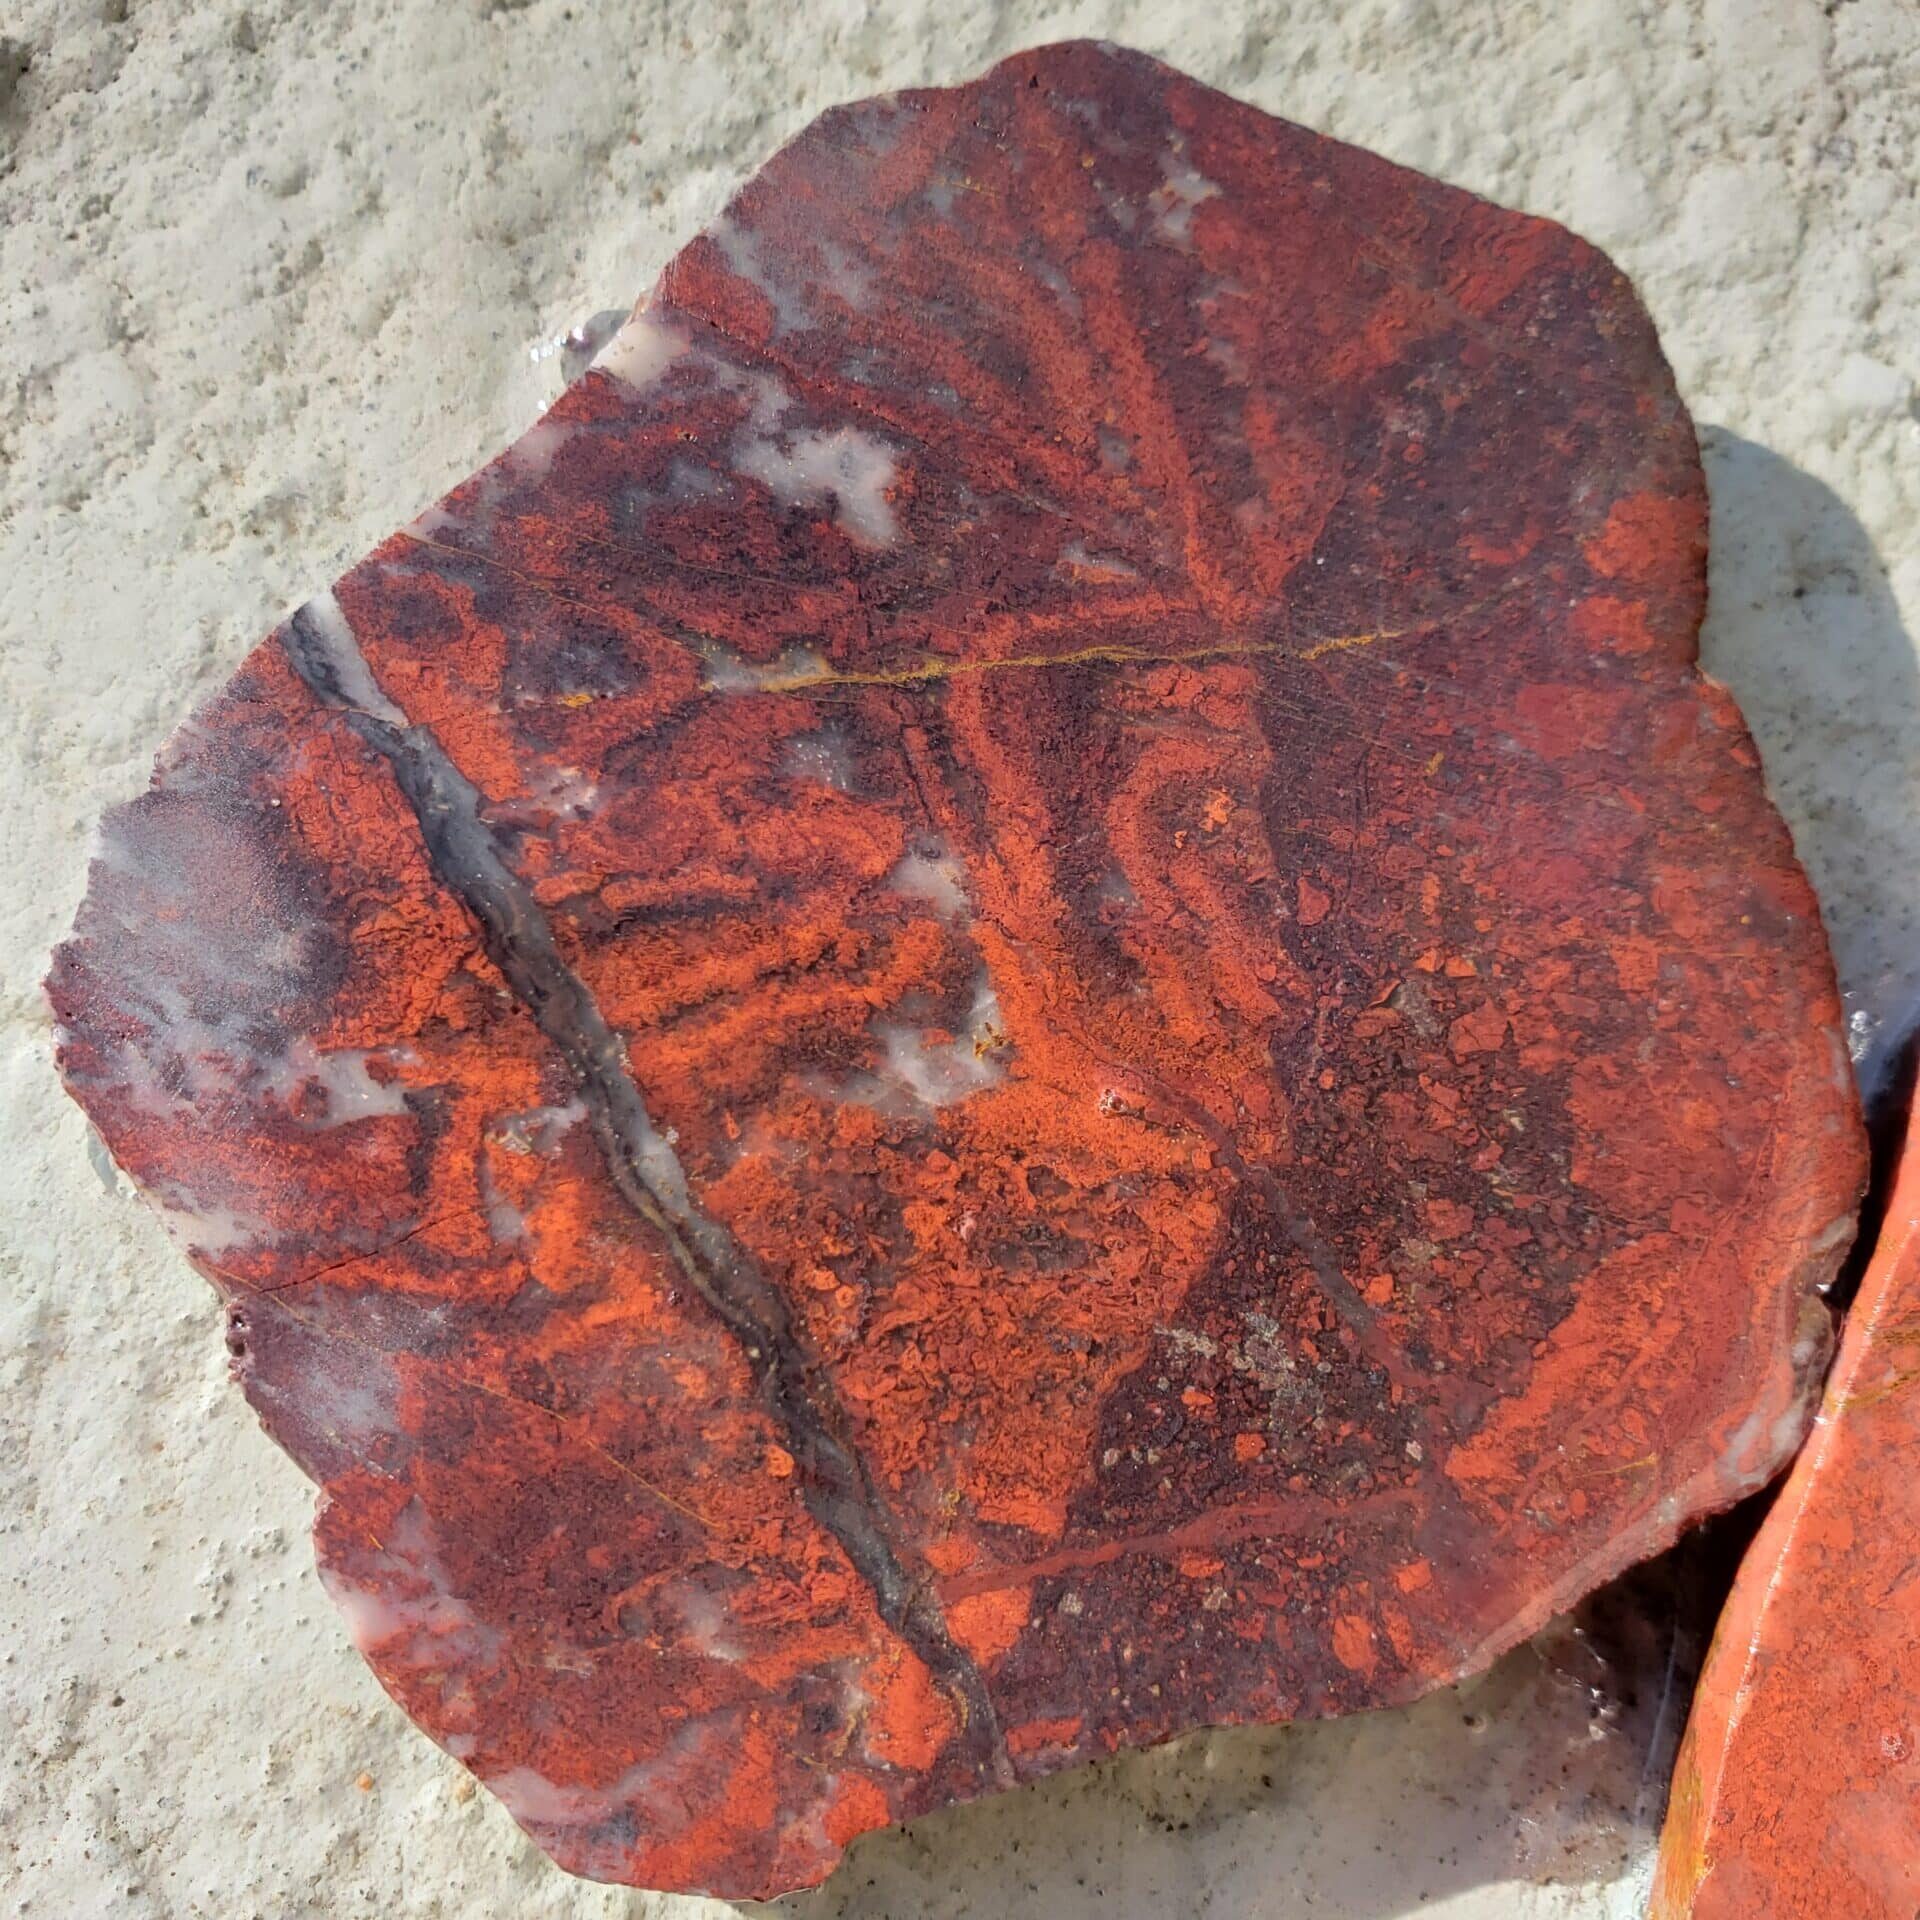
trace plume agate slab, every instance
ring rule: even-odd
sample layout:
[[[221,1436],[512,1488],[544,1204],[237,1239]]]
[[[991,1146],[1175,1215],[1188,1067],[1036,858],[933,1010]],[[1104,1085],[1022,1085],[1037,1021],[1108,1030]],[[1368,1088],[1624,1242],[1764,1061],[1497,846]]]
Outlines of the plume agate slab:
[[[67,1084],[227,1302],[235,1371],[268,1428],[318,1483],[321,1574],[384,1686],[570,1870],[644,1885],[760,1896],[820,1879],[862,1829],[1198,1725],[1335,1714],[1405,1701],[1481,1666],[1595,1585],[1772,1475],[1800,1440],[1863,1165],[1821,925],[1732,702],[1696,672],[1706,508],[1692,430],[1631,288],[1578,239],[1251,110],[1131,53],[1075,44],[1013,58],[973,85],[836,109],[767,164],[539,425],[273,633],[164,750],[150,791],[109,817],[86,903],[50,977]]]

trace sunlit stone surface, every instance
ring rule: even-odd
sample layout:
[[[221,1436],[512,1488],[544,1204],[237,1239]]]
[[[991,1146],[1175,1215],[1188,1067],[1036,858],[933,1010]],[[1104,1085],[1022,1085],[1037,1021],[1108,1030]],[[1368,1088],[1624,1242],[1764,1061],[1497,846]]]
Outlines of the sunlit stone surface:
[[[267,1425],[322,1485],[322,1575],[383,1682],[570,1869],[650,1885],[759,1895],[818,1880],[862,1830],[1206,1723],[1274,1722],[1406,1701],[1486,1664],[1595,1586],[1772,1475],[1801,1437],[1862,1165],[1818,918],[1731,702],[1694,675],[1706,514],[1692,432],[1631,288],[1583,242],[1236,105],[1136,56],[1081,44],[1012,59],[974,86],[837,110],[773,160],[528,436],[290,618],[165,751],[152,792],[112,816],[81,919],[52,976],[68,1084],[229,1303],[235,1368]]]
[[[1920,1140],[1909,1130],[1871,1261],[1851,1310],[1813,1432],[1743,1562],[1696,1696],[1662,1845],[1653,1912],[1665,1920],[1910,1920],[1920,1909],[1920,1424]]]

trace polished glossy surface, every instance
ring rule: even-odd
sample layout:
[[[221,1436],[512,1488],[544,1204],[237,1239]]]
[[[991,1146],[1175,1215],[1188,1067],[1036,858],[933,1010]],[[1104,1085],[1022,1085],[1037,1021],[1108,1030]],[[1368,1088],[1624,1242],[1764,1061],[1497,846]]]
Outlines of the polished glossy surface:
[[[1015,58],[972,87],[837,110],[772,161],[538,427],[290,620],[168,748],[153,791],[117,814],[53,986],[69,1085],[229,1301],[237,1370],[269,1427],[323,1485],[322,1573],[388,1689],[576,1872],[745,1895],[816,1881],[868,1826],[1200,1724],[1322,1715],[1405,1700],[1469,1671],[1776,1469],[1800,1438],[1862,1166],[1819,920],[1731,702],[1694,675],[1706,512],[1691,430],[1632,290],[1584,243],[1235,104],[1138,57],[1080,44]]]

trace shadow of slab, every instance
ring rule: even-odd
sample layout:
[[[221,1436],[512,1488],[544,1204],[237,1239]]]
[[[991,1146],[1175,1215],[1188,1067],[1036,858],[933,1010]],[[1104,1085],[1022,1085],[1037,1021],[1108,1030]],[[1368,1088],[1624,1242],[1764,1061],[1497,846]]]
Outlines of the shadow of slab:
[[[1850,1041],[1866,1095],[1872,1099],[1920,1010],[1920,671],[1881,560],[1864,528],[1831,488],[1764,447],[1718,427],[1702,426],[1700,438],[1712,509],[1709,604],[1702,634],[1702,665],[1736,695],[1759,747],[1768,783],[1823,907],[1849,1017]]]

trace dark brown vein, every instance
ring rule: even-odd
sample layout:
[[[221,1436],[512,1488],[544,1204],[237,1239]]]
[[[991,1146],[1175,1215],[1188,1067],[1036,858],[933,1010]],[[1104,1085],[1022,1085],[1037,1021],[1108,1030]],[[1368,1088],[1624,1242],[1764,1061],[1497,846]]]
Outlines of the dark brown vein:
[[[321,703],[336,712],[388,766],[418,820],[430,866],[478,922],[487,952],[573,1074],[614,1187],[635,1213],[659,1235],[676,1267],[734,1338],[799,1468],[808,1511],[835,1538],[868,1586],[881,1619],[908,1644],[955,1703],[962,1721],[961,1740],[990,1778],[1009,1782],[1012,1774],[994,1708],[975,1662],[953,1641],[928,1581],[911,1577],[892,1541],[892,1522],[846,1433],[848,1423],[827,1382],[804,1354],[785,1299],[723,1225],[704,1214],[693,1200],[677,1157],[653,1124],[627,1064],[625,1044],[562,955],[544,912],[503,854],[482,817],[482,798],[427,728],[411,724],[382,694],[343,617],[331,606],[301,608],[280,634],[294,671]]]

